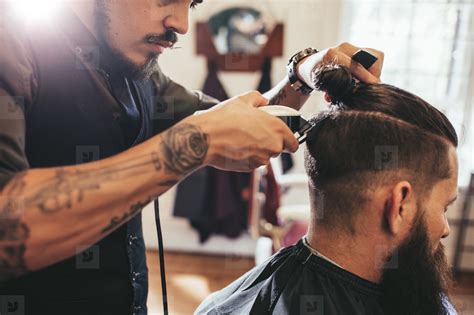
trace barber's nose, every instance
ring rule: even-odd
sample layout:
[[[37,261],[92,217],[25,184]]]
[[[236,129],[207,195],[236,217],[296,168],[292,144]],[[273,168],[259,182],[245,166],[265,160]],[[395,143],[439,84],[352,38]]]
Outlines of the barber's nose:
[[[448,220],[445,215],[445,221],[443,233],[442,238],[445,238],[449,236],[450,232],[450,228]]]
[[[189,9],[187,6],[183,6],[180,8],[175,10],[169,15],[165,18],[164,23],[164,27],[167,29],[175,29],[177,33],[182,34],[184,34],[183,35],[187,33],[189,29]]]

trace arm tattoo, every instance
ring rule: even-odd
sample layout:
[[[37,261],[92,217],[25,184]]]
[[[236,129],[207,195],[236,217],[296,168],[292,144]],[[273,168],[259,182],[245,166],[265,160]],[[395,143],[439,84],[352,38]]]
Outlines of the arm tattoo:
[[[23,192],[26,185],[24,178],[26,173],[17,175],[6,187],[8,191],[5,198],[0,193],[0,280],[24,274],[28,271],[24,259],[24,254],[26,250],[26,242],[30,234],[29,227],[21,220],[24,210],[36,208],[45,214],[53,213],[66,209],[71,209],[76,204],[82,202],[89,193],[100,190],[104,184],[140,174],[146,166],[152,166],[156,172],[164,171],[173,175],[184,175],[202,164],[207,154],[208,148],[208,136],[197,127],[189,124],[185,124],[177,128],[172,128],[164,134],[161,144],[163,151],[163,158],[156,152],[132,158],[126,161],[110,165],[104,168],[86,170],[58,168],[53,177],[45,180],[38,188],[34,188],[27,193]],[[110,224],[101,231],[107,233],[124,223],[141,211],[142,209],[151,199],[136,203],[123,215],[112,218]],[[168,187],[178,183],[176,178],[168,178],[156,183],[161,187]]]
[[[116,216],[111,219],[111,221],[108,226],[104,228],[101,232],[105,234],[114,230],[119,226],[135,216],[137,214],[150,202],[151,198],[147,200],[142,202],[139,202],[131,206],[131,208],[125,213],[121,216]]]
[[[45,214],[57,212],[64,209],[72,208],[75,203],[79,203],[84,200],[86,193],[100,189],[103,184],[121,179],[127,176],[135,176],[141,167],[152,165],[157,172],[162,170],[162,163],[157,152],[153,153],[133,158],[127,161],[99,169],[83,170],[72,170],[61,168],[57,169],[53,178],[47,180],[38,188],[33,188],[33,192],[24,192],[26,185],[24,178],[27,172],[21,173],[15,176],[0,194],[0,281],[18,276],[28,272],[24,259],[26,248],[26,242],[30,235],[30,229],[21,219],[26,209],[38,209]],[[145,204],[137,204],[121,218],[114,218],[109,228],[114,228],[141,210]],[[164,185],[173,181],[165,179],[157,185]]]
[[[24,255],[26,248],[25,243],[29,236],[29,230],[28,226],[20,221],[19,218],[4,219],[6,218],[0,220],[0,236],[1,240],[0,255],[0,281],[26,273],[28,270],[25,264]]]
[[[27,203],[35,206],[45,213],[51,213],[65,209],[71,209],[75,203],[83,201],[85,194],[90,191],[99,190],[103,184],[113,181],[119,180],[125,176],[134,176],[139,168],[149,165],[152,163],[157,171],[161,170],[162,164],[157,153],[152,153],[151,157],[148,155],[136,157],[127,161],[127,162],[109,166],[105,168],[88,170],[66,170],[62,168],[56,171],[56,175],[47,185],[43,185],[40,189],[27,199]]]
[[[22,212],[26,209],[22,199],[16,196],[21,193],[25,185],[24,179],[25,173],[21,173],[12,179],[9,189],[13,197],[7,197],[3,200],[0,200],[0,281],[26,273],[28,271],[24,259],[25,243],[29,236],[29,227],[21,221]],[[0,199],[2,198],[0,194]]]
[[[48,180],[37,190],[22,199],[25,208],[36,207],[45,213],[51,213],[65,209],[71,209],[75,203],[82,202],[87,192],[100,190],[102,185],[126,177],[137,175],[137,169],[153,164],[155,171],[161,171],[164,165],[166,170],[172,173],[185,174],[202,164],[207,153],[208,147],[208,137],[196,126],[187,124],[178,128],[174,128],[165,133],[162,143],[165,160],[161,160],[157,152],[133,158],[127,161],[111,165],[105,168],[85,170],[74,170],[59,168],[56,172],[54,177]],[[20,190],[26,184],[19,178],[10,185],[10,190]],[[158,183],[159,186],[166,186],[177,183],[177,180],[169,179]]]
[[[162,146],[164,157],[164,161],[165,169],[170,173],[178,175],[184,175],[197,168],[203,163],[208,151],[208,135],[202,132],[200,128],[196,126],[188,124],[184,124],[178,127],[172,128],[163,135]]]
[[[270,104],[273,105],[281,105],[281,102],[287,97],[287,93],[285,89],[287,87],[283,87],[278,93],[277,95],[270,100]]]

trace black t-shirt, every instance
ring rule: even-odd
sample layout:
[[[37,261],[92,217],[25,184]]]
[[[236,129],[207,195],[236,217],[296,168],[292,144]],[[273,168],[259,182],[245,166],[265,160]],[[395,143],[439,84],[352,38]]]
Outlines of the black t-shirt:
[[[380,292],[378,285],[361,278],[341,268],[322,258],[315,255],[300,241],[296,245],[285,248],[273,256],[265,263],[256,267],[225,288],[209,296],[196,310],[196,314],[276,314],[280,315],[289,314],[327,315],[338,314],[384,314],[379,302]]]

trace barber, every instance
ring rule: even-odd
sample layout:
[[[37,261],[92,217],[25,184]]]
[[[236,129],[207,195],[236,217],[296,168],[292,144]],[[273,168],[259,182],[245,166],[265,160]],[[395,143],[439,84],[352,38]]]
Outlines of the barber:
[[[48,21],[35,22],[17,17],[6,3],[2,9],[4,19],[0,23],[0,227],[0,295],[19,298],[27,314],[146,314],[148,280],[140,213],[145,205],[200,167],[209,166],[235,171],[249,171],[267,163],[271,157],[285,151],[296,152],[298,144],[291,131],[278,119],[259,110],[262,105],[278,104],[300,109],[313,89],[311,74],[314,68],[324,62],[334,62],[350,66],[356,76],[365,82],[378,82],[383,60],[382,52],[371,50],[380,60],[367,71],[349,58],[359,49],[347,43],[322,51],[304,50],[290,61],[291,74],[265,95],[250,92],[224,102],[203,115],[191,115],[197,111],[213,107],[217,101],[198,92],[191,92],[170,79],[159,70],[157,62],[161,52],[177,43],[176,33],[187,34],[189,9],[202,1],[176,0],[136,0],[132,1],[85,0],[65,2]]]

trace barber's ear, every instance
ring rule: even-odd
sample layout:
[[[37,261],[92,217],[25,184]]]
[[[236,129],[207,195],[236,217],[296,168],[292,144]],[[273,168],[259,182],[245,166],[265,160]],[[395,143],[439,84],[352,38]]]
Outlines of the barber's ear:
[[[406,181],[401,181],[394,186],[391,191],[386,201],[384,212],[385,217],[384,217],[388,232],[394,235],[399,234],[405,225],[410,223],[411,215],[413,210],[413,191],[412,187],[410,183]]]

